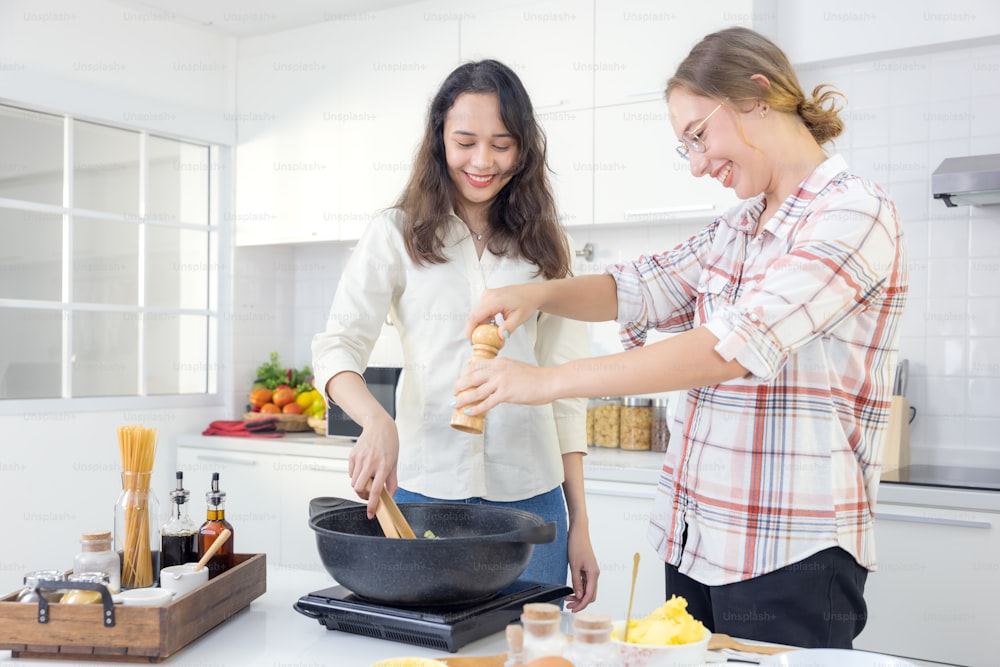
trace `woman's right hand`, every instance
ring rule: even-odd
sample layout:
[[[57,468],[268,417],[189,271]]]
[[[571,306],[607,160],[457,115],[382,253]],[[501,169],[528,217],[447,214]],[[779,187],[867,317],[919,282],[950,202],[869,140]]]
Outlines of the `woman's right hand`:
[[[479,304],[475,307],[467,319],[466,328],[466,337],[471,340],[473,331],[479,324],[495,319],[498,314],[502,317],[502,322],[497,321],[501,335],[508,339],[513,331],[537,312],[542,304],[542,293],[543,283],[526,283],[493,289],[487,289],[482,293]]]
[[[349,455],[348,466],[352,487],[360,497],[367,500],[367,513],[369,519],[373,518],[379,502],[380,489],[385,486],[392,495],[398,487],[397,474],[397,467],[399,448],[399,440],[397,428],[393,419],[387,413],[372,419],[371,423],[365,425]]]

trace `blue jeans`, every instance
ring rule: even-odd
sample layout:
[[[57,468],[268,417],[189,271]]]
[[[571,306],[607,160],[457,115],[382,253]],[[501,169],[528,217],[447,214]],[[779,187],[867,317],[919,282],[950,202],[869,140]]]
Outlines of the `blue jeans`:
[[[519,501],[507,502],[499,502],[475,498],[447,500],[433,498],[399,488],[394,496],[397,503],[429,502],[442,502],[486,505],[518,509],[538,515],[546,522],[555,521],[557,528],[555,541],[547,544],[535,545],[530,563],[518,580],[560,585],[566,585],[568,572],[568,520],[564,497],[561,486],[550,491],[534,497]]]

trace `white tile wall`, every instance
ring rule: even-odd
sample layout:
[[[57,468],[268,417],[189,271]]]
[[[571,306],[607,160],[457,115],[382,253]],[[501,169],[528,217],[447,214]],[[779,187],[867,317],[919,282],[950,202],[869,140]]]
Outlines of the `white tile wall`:
[[[930,174],[945,157],[1000,151],[1000,46],[987,46],[822,67],[813,65],[801,72],[802,86],[808,90],[819,83],[832,82],[847,95],[846,131],[836,146],[857,173],[874,178],[890,191],[902,216],[909,256],[910,298],[903,322],[901,356],[911,359],[909,398],[918,411],[910,430],[913,462],[1000,467],[1000,316],[1000,207],[948,209],[930,195]],[[254,339],[236,347],[256,355],[250,367],[273,346],[299,365],[308,363],[310,336],[322,327],[348,247],[333,244],[291,247],[280,270],[294,274],[292,293],[282,294],[281,311],[291,325],[255,326]],[[577,260],[577,273],[595,273],[608,264],[667,248],[698,230],[698,224],[667,223],[613,228],[574,228],[571,232],[577,249],[589,241],[597,247],[593,261]],[[274,289],[265,278],[274,271],[273,259],[264,252],[238,249],[237,260],[254,264],[257,278],[236,283],[238,305],[260,304]],[[617,350],[614,326],[594,326],[596,353]]]

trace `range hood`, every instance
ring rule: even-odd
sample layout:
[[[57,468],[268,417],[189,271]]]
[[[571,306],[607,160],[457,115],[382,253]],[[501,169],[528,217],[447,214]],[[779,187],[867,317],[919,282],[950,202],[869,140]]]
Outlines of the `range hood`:
[[[933,198],[943,200],[947,206],[969,205],[976,206],[1000,204],[1000,154],[957,157],[944,159],[931,176]]]

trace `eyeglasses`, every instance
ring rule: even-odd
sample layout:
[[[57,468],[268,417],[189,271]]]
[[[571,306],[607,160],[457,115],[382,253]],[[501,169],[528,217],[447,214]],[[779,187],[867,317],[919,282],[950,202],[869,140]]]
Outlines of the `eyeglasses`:
[[[707,122],[728,100],[728,98],[723,101],[692,129],[681,134],[680,143],[676,148],[678,155],[685,160],[690,160],[689,152],[703,153],[706,151],[706,147],[699,134]]]

